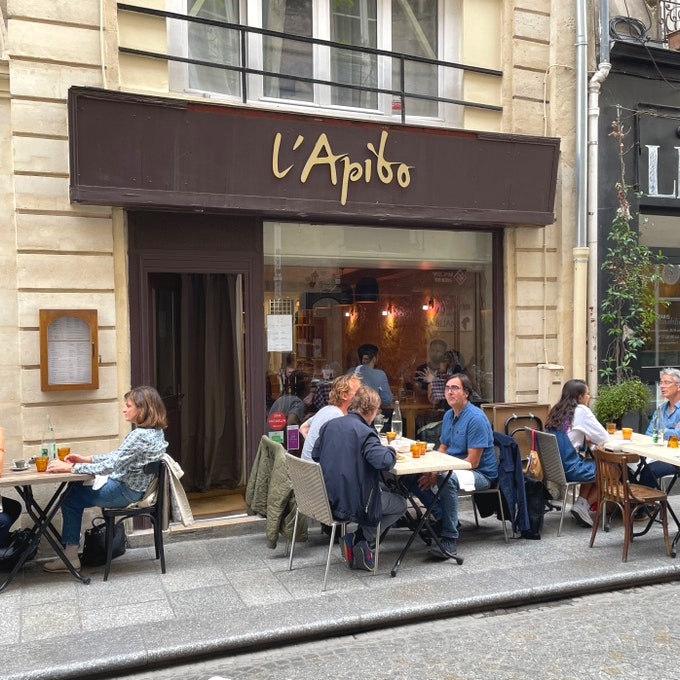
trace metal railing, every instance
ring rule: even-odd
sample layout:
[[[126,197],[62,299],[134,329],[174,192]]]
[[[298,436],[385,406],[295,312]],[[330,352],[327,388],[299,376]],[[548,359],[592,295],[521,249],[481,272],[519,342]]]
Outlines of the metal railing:
[[[183,22],[187,25],[202,25],[233,32],[238,35],[238,64],[229,64],[192,58],[183,54],[176,54],[119,46],[120,54],[135,55],[189,66],[202,67],[238,74],[240,85],[240,98],[244,104],[249,102],[249,76],[290,81],[296,83],[325,86],[339,90],[391,96],[393,100],[393,110],[400,112],[401,123],[406,122],[408,102],[433,102],[502,113],[502,106],[461,99],[453,96],[434,95],[407,90],[406,77],[408,65],[437,68],[437,87],[441,89],[440,75],[445,72],[455,77],[469,72],[498,79],[502,78],[502,71],[393,52],[369,47],[361,47],[238,24],[122,3],[118,3],[118,10],[122,11]],[[248,40],[250,36],[260,36],[261,41],[268,38],[312,46],[312,50],[322,48],[392,60],[400,66],[393,70],[396,74],[390,87],[386,87],[313,77],[287,72],[276,72],[254,67],[249,64]],[[461,86],[455,89],[463,91]]]

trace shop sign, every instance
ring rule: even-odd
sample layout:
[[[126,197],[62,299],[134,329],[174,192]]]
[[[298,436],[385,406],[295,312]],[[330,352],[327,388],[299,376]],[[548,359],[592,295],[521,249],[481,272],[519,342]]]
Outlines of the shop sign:
[[[642,195],[640,199],[641,205],[671,205],[677,207],[677,203],[680,198],[680,142],[678,135],[680,128],[680,109],[665,107],[642,107],[638,113],[639,119],[640,160],[638,172],[638,182]]]

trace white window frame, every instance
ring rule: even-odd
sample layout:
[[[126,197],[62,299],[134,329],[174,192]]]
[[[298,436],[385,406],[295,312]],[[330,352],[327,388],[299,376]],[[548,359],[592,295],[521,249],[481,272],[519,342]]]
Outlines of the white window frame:
[[[314,102],[304,102],[264,96],[263,77],[251,73],[247,78],[247,100],[249,104],[284,110],[292,110],[341,113],[345,116],[382,120],[400,118],[400,113],[392,111],[392,95],[378,94],[378,109],[357,108],[333,104],[331,85],[314,84]],[[439,0],[438,17],[438,59],[450,62],[460,62],[462,35],[462,0]],[[239,102],[243,97],[194,89],[188,87],[188,64],[169,61],[169,79],[172,92],[182,92],[193,96]],[[377,0],[377,48],[392,51],[392,0]],[[431,125],[460,126],[463,120],[462,107],[439,103],[437,116],[407,116],[407,121]],[[314,0],[313,37],[330,41],[331,9],[330,0]],[[239,0],[240,23],[258,28],[263,27],[262,0]],[[314,45],[314,78],[321,80],[331,80],[331,49],[322,45]],[[438,92],[462,93],[463,73],[459,70],[440,68],[438,78]],[[179,26],[181,22],[173,21],[168,32],[168,45],[173,54],[188,55],[188,33]],[[248,67],[260,71],[264,65],[262,35],[249,34],[247,42]],[[392,89],[392,66],[390,57],[378,56],[378,83],[381,88]],[[167,10],[180,14],[185,12],[186,0],[167,0]]]

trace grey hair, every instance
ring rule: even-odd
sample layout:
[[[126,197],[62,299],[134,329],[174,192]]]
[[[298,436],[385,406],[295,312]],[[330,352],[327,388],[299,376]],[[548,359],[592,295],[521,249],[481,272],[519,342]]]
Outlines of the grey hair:
[[[660,377],[667,376],[673,378],[676,384],[680,385],[680,370],[675,368],[666,368],[660,371]]]

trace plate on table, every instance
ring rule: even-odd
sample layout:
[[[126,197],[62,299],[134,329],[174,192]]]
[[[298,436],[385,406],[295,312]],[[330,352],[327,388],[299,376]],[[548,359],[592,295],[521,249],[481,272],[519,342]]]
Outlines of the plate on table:
[[[9,469],[12,471],[17,472],[21,472],[30,470],[31,468],[32,467],[28,466],[22,468],[18,468],[13,466]]]

